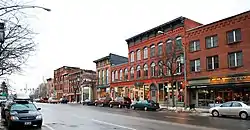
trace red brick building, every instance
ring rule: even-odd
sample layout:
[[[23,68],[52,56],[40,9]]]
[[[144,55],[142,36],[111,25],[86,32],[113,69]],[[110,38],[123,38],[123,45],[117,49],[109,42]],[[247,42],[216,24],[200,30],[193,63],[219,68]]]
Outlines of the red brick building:
[[[218,102],[231,100],[237,100],[240,96],[243,100],[250,96],[250,58],[246,58],[250,53],[250,11],[248,11],[243,13],[224,19],[205,25],[201,26],[191,29],[187,30],[186,35],[186,40],[188,44],[187,59],[188,90],[189,94],[189,103],[197,104],[195,106],[206,106],[210,103]]]
[[[169,56],[169,52],[173,53],[172,52],[174,47],[178,47],[178,50],[176,51],[176,55],[183,55],[183,43],[185,43],[185,35],[187,29],[190,29],[201,25],[201,24],[191,20],[184,17],[180,17],[173,20],[151,29],[141,33],[126,40],[128,47],[128,56],[129,62],[127,63],[119,64],[111,67],[112,80],[110,85],[111,87],[111,94],[113,93],[114,96],[128,96],[133,99],[136,98],[140,98],[144,99],[148,98],[160,102],[164,102],[167,95],[170,99],[174,94],[180,102],[184,102],[183,91],[184,93],[183,69],[183,64],[180,63],[180,59],[173,64],[174,69],[178,68],[178,71],[172,74],[175,76],[174,81],[173,87],[169,82],[173,81],[173,77],[168,75],[170,71],[165,65]],[[174,87],[174,93],[170,92],[169,89]]]
[[[45,81],[47,81],[47,85],[46,83],[48,92],[47,93],[49,97],[53,97],[55,95],[55,91],[54,87],[53,78],[49,78]]]
[[[56,98],[60,99],[63,96],[67,95],[69,93],[70,89],[68,77],[68,74],[81,70],[80,68],[76,67],[62,66],[64,67],[59,68],[55,70],[54,71],[54,86],[56,93]]]

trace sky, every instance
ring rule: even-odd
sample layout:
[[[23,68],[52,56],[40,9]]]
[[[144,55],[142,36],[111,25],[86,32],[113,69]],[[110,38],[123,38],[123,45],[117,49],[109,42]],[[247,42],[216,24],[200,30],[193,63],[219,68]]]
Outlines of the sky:
[[[113,53],[124,56],[128,56],[128,47],[125,41],[128,38],[178,17],[183,16],[194,20],[201,23],[206,24],[246,11],[250,9],[250,0],[201,0],[174,0],[172,1],[168,0],[34,0],[29,4],[49,8],[53,11],[49,12],[39,9],[26,10],[29,12],[35,14],[34,18],[29,21],[34,30],[39,34],[34,40],[39,43],[35,56],[30,57],[24,68],[24,71],[20,74],[16,74],[8,77],[10,85],[18,90],[23,89],[27,85],[28,88],[35,88],[47,78],[53,77],[53,70],[54,70],[63,66],[70,66],[79,67],[83,69],[90,69],[95,70],[95,65],[93,61],[102,57],[106,56],[110,53]]]

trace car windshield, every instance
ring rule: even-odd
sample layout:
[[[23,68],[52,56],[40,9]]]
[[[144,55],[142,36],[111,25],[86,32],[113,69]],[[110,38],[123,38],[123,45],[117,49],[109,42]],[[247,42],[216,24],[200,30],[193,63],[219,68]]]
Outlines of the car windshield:
[[[11,107],[11,111],[27,111],[25,110],[30,111],[36,111],[37,110],[34,104],[30,103],[26,103],[28,104],[13,104]]]

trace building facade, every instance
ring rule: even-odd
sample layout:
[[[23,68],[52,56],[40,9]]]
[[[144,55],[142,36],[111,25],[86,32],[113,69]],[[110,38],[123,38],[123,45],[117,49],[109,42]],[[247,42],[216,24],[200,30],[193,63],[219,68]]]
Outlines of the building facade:
[[[184,102],[184,87],[183,72],[184,70],[182,61],[185,50],[184,42],[185,44],[185,34],[187,29],[190,29],[201,25],[201,24],[189,19],[184,17],[180,17],[173,20],[137,35],[130,38],[126,40],[128,47],[128,63],[119,64],[111,67],[111,93],[114,93],[113,96],[128,96],[132,99],[149,99],[153,100],[157,102],[163,102],[170,100],[174,96],[177,102]]]
[[[247,58],[248,54],[250,54],[250,36],[249,38],[250,30],[250,11],[249,11],[231,17],[214,22],[210,24],[204,25],[193,29],[187,30],[186,35],[186,40],[189,45],[187,53],[187,59],[188,89],[189,97],[188,99],[189,103],[196,104],[196,106],[208,106],[209,104],[218,103],[226,101],[237,100],[242,100],[244,101],[249,100],[250,90],[250,58]]]
[[[97,94],[97,98],[108,96],[110,96],[110,92],[111,74],[111,66],[113,66],[119,64],[127,63],[128,62],[128,58],[114,54],[110,53],[109,55],[101,58],[97,60],[93,61],[96,65],[96,70],[97,80],[96,84]]]
[[[49,97],[55,97],[56,95],[55,88],[54,87],[53,78],[50,78],[46,79],[47,83],[46,82],[47,88],[47,93]]]

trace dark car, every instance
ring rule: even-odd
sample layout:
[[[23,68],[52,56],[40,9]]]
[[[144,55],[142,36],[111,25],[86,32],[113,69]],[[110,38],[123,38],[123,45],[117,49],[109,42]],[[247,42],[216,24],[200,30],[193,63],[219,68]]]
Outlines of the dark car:
[[[6,123],[9,130],[22,127],[35,126],[39,128],[43,127],[42,126],[42,123],[43,121],[41,113],[38,111],[42,109],[41,108],[37,108],[32,102],[25,100],[14,100],[13,102],[9,102],[5,108],[4,108],[2,113],[1,118],[4,119],[4,123]]]
[[[67,104],[68,102],[69,101],[65,98],[61,98],[60,101],[61,104]]]
[[[109,107],[113,108],[111,107],[116,106],[120,108],[127,107],[125,108],[130,108],[131,103],[131,99],[127,97],[116,97],[114,100],[109,102]]]
[[[89,106],[94,105],[95,105],[95,102],[91,100],[87,99],[83,101],[83,105],[85,105],[85,104]]]
[[[150,110],[155,110],[160,108],[159,105],[159,103],[157,103],[152,100],[143,100],[139,101],[133,104],[131,104],[131,108],[135,110],[136,109],[144,109],[145,111]]]
[[[99,98],[99,100],[95,100],[95,106],[100,106],[105,107],[103,106],[108,106],[110,101],[111,101],[113,100],[109,97],[102,97],[104,98]]]

